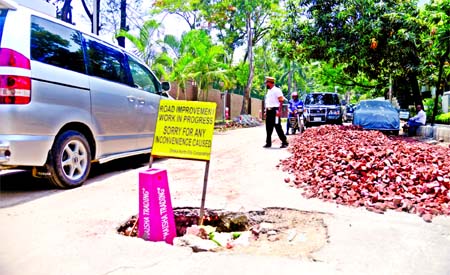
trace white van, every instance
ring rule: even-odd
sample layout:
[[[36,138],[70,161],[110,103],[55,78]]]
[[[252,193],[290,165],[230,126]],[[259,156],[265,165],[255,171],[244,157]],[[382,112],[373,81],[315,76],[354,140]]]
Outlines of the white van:
[[[166,97],[170,86],[168,82],[161,83],[143,62],[123,49],[105,42],[95,35],[84,33],[73,26],[47,15],[8,0],[0,0],[0,169],[20,168],[32,170],[35,177],[47,177],[58,188],[71,188],[81,186],[88,176],[92,161],[103,163],[115,159],[150,152],[152,143],[160,99]]]

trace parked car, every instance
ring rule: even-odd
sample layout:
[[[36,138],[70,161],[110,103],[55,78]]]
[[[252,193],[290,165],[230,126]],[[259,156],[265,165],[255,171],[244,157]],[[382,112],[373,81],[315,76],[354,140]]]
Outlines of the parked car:
[[[306,95],[304,102],[306,123],[306,126],[325,124],[342,124],[343,120],[343,110],[340,101],[338,93],[320,93],[311,93]]]
[[[405,120],[407,121],[410,117],[410,110],[408,109],[400,109],[399,112],[399,116],[401,120]]]
[[[347,122],[351,122],[353,119],[353,114],[355,106],[354,104],[347,104],[344,109],[343,120],[343,121]]]
[[[140,154],[149,153],[151,149],[160,100],[167,97],[164,91],[170,90],[170,84],[166,82],[161,83],[150,69],[140,59],[117,46],[107,43],[95,35],[85,33],[68,24],[48,15],[8,0],[0,0],[0,169],[20,168],[32,170],[35,177],[46,177],[56,186],[62,188],[72,188],[82,185],[88,176],[92,161],[102,163],[115,159]]]
[[[394,108],[390,102],[385,100],[363,100],[356,105],[353,116],[353,125],[361,126],[363,128],[369,130],[377,130],[387,132],[391,132],[396,135],[400,134],[399,133],[400,127],[400,121],[399,114],[398,110]]]

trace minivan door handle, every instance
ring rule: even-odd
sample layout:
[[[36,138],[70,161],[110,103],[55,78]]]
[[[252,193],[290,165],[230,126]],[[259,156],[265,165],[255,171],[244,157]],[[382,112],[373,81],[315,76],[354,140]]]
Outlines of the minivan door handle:
[[[136,101],[136,97],[129,95],[131,96],[127,96],[128,101],[132,103],[134,103]]]
[[[138,103],[142,105],[145,105],[145,99],[143,98],[137,98]]]

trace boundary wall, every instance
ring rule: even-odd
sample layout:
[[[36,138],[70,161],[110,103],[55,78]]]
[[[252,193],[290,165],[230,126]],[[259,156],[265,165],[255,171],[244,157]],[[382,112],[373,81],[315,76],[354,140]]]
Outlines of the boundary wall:
[[[228,107],[229,114],[231,119],[236,117],[240,115],[241,108],[242,106],[243,96],[241,95],[229,93],[225,94],[220,92],[219,90],[212,89],[208,91],[207,99],[204,101],[211,102],[217,102],[216,113],[216,120],[220,120],[224,119],[225,111],[224,107]],[[177,88],[176,84],[171,84],[171,89],[169,93],[174,99],[185,100],[197,100],[205,95],[197,94],[198,87],[188,84],[184,92],[180,90],[177,96]],[[253,117],[262,118],[263,110],[263,100],[255,98],[251,98],[249,105],[249,114],[253,116]],[[224,102],[226,102],[226,106],[224,106]],[[226,95],[226,100],[223,99]]]

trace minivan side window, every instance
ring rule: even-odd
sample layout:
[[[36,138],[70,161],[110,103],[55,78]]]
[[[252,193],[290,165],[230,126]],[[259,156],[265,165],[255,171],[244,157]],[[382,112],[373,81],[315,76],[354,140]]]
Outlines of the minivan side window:
[[[151,93],[156,93],[157,89],[155,84],[157,83],[155,78],[153,74],[144,66],[143,66],[139,63],[128,56],[128,61],[133,82],[133,86],[139,89],[141,89]]]
[[[125,84],[129,84],[127,77],[126,70],[124,64],[124,55],[123,53],[108,46],[100,42],[93,38],[89,37],[85,37],[86,41],[87,52],[89,60],[88,71],[90,75],[102,78],[108,80],[116,82]]]
[[[3,32],[4,24],[8,10],[6,9],[1,9],[0,12],[0,41],[2,41],[2,36]]]
[[[31,59],[62,68],[82,73],[86,73],[86,70],[80,32],[36,16],[32,16],[31,21]]]

